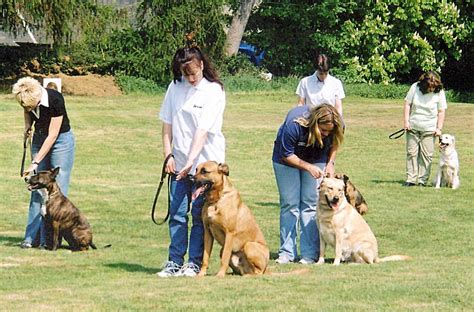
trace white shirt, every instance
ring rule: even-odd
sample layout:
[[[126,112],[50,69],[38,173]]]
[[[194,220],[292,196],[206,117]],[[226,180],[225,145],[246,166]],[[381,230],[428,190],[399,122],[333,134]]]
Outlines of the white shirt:
[[[225,139],[222,132],[223,115],[225,106],[225,93],[218,83],[211,83],[204,77],[197,86],[193,86],[183,77],[181,81],[171,82],[168,87],[159,115],[159,117],[164,123],[171,124],[172,128],[172,152],[174,156],[177,171],[181,171],[184,167],[186,163],[188,155],[191,149],[192,141],[197,129],[199,129],[207,131],[207,139],[200,153],[191,169],[190,174],[194,174],[197,165],[208,160],[213,160],[220,163],[225,161]]]
[[[322,83],[317,77],[316,71],[313,75],[301,79],[296,90],[296,94],[301,98],[305,98],[305,104],[314,106],[322,104],[329,104],[335,106],[336,99],[342,100],[345,96],[344,90],[342,84],[340,80],[328,74],[325,80]]]
[[[447,108],[447,103],[444,90],[442,90],[438,93],[432,93],[423,94],[419,88],[418,83],[414,83],[410,88],[405,99],[407,101],[411,104],[409,121],[412,129],[419,131],[436,131],[438,111],[443,110]]]

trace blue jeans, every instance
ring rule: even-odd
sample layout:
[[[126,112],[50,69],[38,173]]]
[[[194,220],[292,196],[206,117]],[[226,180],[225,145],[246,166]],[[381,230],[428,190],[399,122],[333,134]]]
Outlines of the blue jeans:
[[[319,194],[318,190],[320,180],[313,178],[309,172],[292,167],[273,162],[273,166],[280,197],[280,243],[279,256],[293,261],[298,257],[296,240],[297,236],[297,228],[299,225],[300,246],[301,258],[315,260],[319,254],[319,233],[316,222],[316,207],[318,202]],[[318,163],[317,166],[323,170],[326,164]]]
[[[191,193],[193,190],[193,183],[188,179],[177,180],[174,174],[171,179],[170,192],[170,206],[169,229],[170,238],[169,255],[168,259],[181,266],[184,262],[184,257],[188,249],[188,206],[191,199]],[[189,238],[189,262],[201,266],[203,254],[204,237],[204,228],[201,213],[204,202],[204,196],[202,195],[192,202],[191,209],[192,221],[191,232]]]
[[[38,171],[48,170],[53,168],[60,167],[56,180],[63,194],[67,196],[70,178],[74,160],[75,142],[75,137],[71,130],[67,132],[59,134],[54,144],[49,152],[43,160],[38,165]],[[40,212],[42,201],[42,195],[37,191],[33,191],[31,196],[27,224],[25,234],[24,242],[36,245],[44,245],[46,241],[46,234],[44,226],[43,217]],[[47,135],[42,135],[35,133],[32,142],[32,153],[33,157],[38,153]]]

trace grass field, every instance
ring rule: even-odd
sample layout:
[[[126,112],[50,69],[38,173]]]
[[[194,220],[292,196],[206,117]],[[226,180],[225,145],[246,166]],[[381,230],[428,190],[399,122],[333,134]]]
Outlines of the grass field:
[[[201,279],[177,278],[160,280],[155,274],[166,259],[169,240],[167,226],[156,226],[150,220],[150,210],[162,166],[160,126],[157,117],[162,96],[127,96],[111,98],[66,97],[68,111],[77,141],[76,158],[68,197],[88,216],[97,246],[112,244],[111,248],[79,253],[42,251],[37,249],[23,250],[18,246],[23,237],[30,195],[18,173],[22,150],[22,111],[10,95],[0,95],[0,310],[13,311],[156,310],[183,311],[250,311],[261,310],[284,311],[371,311],[375,310],[404,311],[473,310],[474,209],[471,199],[474,183],[474,104],[449,103],[444,131],[456,136],[461,165],[461,188],[457,190],[412,187],[402,188],[405,170],[405,139],[390,141],[386,136],[402,126],[402,100],[378,100],[349,97],[343,102],[347,127],[345,141],[337,159],[337,170],[346,173],[362,192],[369,205],[367,220],[378,239],[380,255],[403,254],[412,256],[413,260],[368,266],[340,265],[310,266],[308,274],[249,278],[228,275],[224,280],[213,277],[219,266],[217,247],[211,261],[208,277]],[[279,92],[229,94],[224,123],[230,177],[255,215],[273,254],[278,250],[279,216],[278,196],[271,163],[271,153],[275,134],[286,113],[295,103],[295,95]],[[270,266],[273,272],[287,272],[302,267],[297,264],[278,267],[272,259]],[[165,197],[162,193],[157,214],[164,216]],[[432,170],[433,177],[439,158],[436,152]]]

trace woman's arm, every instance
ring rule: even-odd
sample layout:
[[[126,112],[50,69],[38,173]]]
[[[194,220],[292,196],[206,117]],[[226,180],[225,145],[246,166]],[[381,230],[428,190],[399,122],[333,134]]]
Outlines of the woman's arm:
[[[24,121],[25,127],[24,134],[25,138],[30,136],[31,134],[32,121],[31,118],[30,114],[25,110],[24,113]]]
[[[327,161],[325,172],[326,173],[328,177],[334,177],[335,171],[335,164],[336,156],[338,148],[337,146],[332,146],[329,152],[328,163]]]
[[[339,116],[343,116],[342,105],[342,100],[338,98],[336,98],[335,101],[335,107],[338,112],[341,115]]]
[[[202,149],[207,140],[207,138],[208,132],[204,130],[200,129],[197,129],[195,134],[194,135],[190,151],[188,155],[187,161],[186,164],[182,170],[178,173],[177,180],[186,177],[189,173],[196,159],[201,152]]]
[[[42,145],[40,149],[34,158],[31,165],[26,169],[26,173],[36,170],[39,164],[49,152],[54,144],[59,134],[63,118],[63,116],[59,116],[57,117],[52,117],[48,131],[48,135]]]
[[[439,111],[438,109],[437,122],[437,127],[435,131],[435,136],[440,136],[442,133],[442,129],[444,124],[445,114],[445,109],[440,109]]]
[[[409,120],[411,105],[412,104],[408,101],[405,101],[404,108],[404,129],[407,130],[411,130],[411,128]]]
[[[323,172],[320,168],[301,159],[297,156],[294,154],[282,159],[289,165],[299,169],[308,171],[314,178],[318,178],[322,177],[323,173]]]
[[[303,97],[299,97],[298,95],[298,99],[297,106],[301,106],[305,105],[305,98]]]
[[[162,129],[162,133],[163,153],[163,157],[165,158],[172,153],[172,125],[167,123],[163,122]],[[175,165],[174,158],[171,157],[168,161],[165,169],[166,173],[174,173],[176,169],[175,170]]]

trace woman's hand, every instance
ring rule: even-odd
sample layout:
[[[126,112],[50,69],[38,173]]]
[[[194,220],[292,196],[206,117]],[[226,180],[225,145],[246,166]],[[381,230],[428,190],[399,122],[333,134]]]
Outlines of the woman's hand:
[[[439,128],[436,128],[435,133],[434,131],[434,136],[441,136],[442,132],[443,131]]]
[[[184,167],[177,175],[176,180],[179,180],[187,177],[193,165],[193,162],[188,161]]]
[[[176,169],[175,164],[175,162],[174,157],[170,157],[167,162],[166,164],[165,171],[168,174],[174,174]]]
[[[30,175],[31,172],[35,172],[37,170],[38,166],[38,164],[37,163],[34,163],[30,164],[28,168],[23,172],[23,177],[25,177],[29,175]]]
[[[323,177],[324,172],[317,166],[310,164],[309,165],[306,170],[311,174],[313,178],[318,179],[322,177]]]
[[[325,176],[330,178],[334,177],[335,172],[335,168],[334,161],[329,161],[326,166],[325,171]]]
[[[404,124],[404,129],[408,131],[411,130],[411,126],[409,122],[410,121],[405,121]]]

